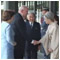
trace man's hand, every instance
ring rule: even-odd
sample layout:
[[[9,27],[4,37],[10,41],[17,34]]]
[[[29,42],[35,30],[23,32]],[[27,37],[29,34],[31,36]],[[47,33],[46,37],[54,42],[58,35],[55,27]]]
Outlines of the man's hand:
[[[14,42],[13,46],[16,46],[17,44],[18,43]]]

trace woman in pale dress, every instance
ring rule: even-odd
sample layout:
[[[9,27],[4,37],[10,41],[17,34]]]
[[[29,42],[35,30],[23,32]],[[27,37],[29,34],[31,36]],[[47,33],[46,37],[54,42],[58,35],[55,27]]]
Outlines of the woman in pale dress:
[[[32,44],[36,45],[37,44],[42,43],[44,48],[47,55],[50,54],[50,59],[59,59],[59,28],[58,24],[54,21],[54,14],[51,12],[47,12],[45,15],[45,20],[47,24],[49,24],[48,28],[44,37],[38,41],[34,41]]]
[[[16,44],[16,42],[14,40],[14,32],[10,25],[10,23],[11,23],[13,19],[13,14],[14,16],[15,12],[8,10],[10,11],[6,10],[8,11],[4,11],[3,15],[3,19],[1,23],[1,59],[13,59],[14,57],[14,47]]]

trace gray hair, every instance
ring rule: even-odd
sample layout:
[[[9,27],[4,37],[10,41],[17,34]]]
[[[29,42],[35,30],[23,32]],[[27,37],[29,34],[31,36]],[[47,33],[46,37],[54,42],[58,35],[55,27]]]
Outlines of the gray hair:
[[[27,8],[28,10],[28,7],[24,5],[23,5],[20,7],[19,8],[20,11],[26,9]]]
[[[45,16],[47,18],[51,20],[52,21],[54,21],[54,14],[50,11],[46,13]]]
[[[35,13],[33,12],[29,12],[28,15],[31,14],[36,18]]]

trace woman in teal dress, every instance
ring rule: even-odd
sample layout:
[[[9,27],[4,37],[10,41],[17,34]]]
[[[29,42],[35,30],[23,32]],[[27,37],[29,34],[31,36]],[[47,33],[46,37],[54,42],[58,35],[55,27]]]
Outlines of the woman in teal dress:
[[[8,11],[4,11],[3,16],[3,20],[1,24],[1,59],[13,59],[14,57],[14,47],[16,44],[16,42],[14,40],[14,32],[10,25],[10,23],[11,23],[13,19],[13,15],[16,13],[10,10]]]

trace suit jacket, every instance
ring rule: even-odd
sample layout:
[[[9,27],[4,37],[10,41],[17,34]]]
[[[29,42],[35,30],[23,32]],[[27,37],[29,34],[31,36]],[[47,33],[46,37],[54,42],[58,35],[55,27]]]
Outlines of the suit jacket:
[[[42,27],[41,32],[41,36],[42,38],[45,34],[48,27],[48,23],[47,25],[45,21],[43,21],[41,25],[41,29]]]
[[[36,22],[34,22],[32,29],[29,23],[29,20],[28,22],[27,20],[26,25],[27,31],[26,29],[27,33],[27,47],[29,50],[31,46],[32,47],[34,48],[34,45],[31,44],[31,41],[34,40],[40,40],[41,36],[40,29],[40,24]]]
[[[17,44],[15,47],[15,49],[18,51],[16,52],[23,51],[24,50],[26,37],[26,26],[24,21],[22,17],[18,12],[14,17],[13,22],[12,21],[11,25],[14,30],[15,34],[14,38]]]
[[[45,34],[48,27],[48,23],[47,25],[46,23],[43,15],[42,20],[43,20],[41,24],[41,36],[42,38]]]

